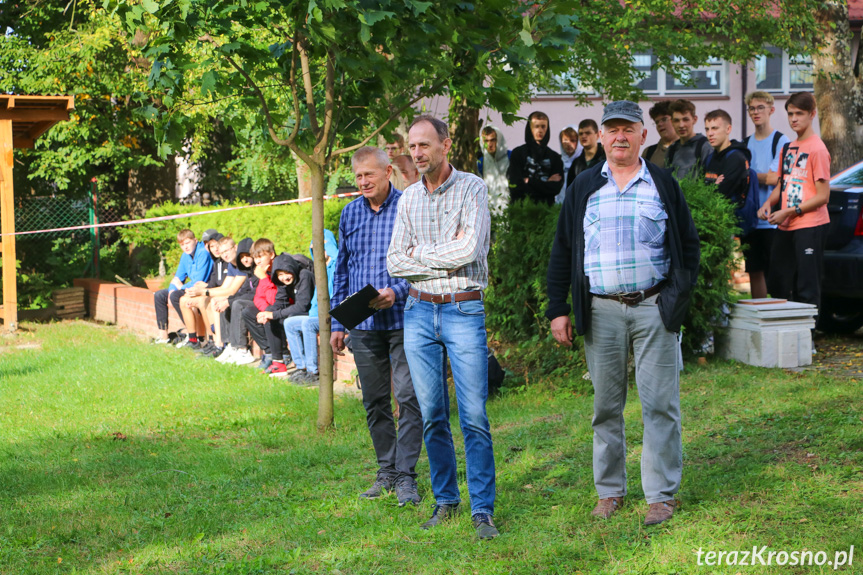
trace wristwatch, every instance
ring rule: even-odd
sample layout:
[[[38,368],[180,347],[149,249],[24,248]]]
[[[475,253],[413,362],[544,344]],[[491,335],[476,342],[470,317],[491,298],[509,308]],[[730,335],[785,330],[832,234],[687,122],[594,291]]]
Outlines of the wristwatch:
[[[800,206],[798,204],[795,208],[796,215],[799,216],[803,215],[803,212]]]

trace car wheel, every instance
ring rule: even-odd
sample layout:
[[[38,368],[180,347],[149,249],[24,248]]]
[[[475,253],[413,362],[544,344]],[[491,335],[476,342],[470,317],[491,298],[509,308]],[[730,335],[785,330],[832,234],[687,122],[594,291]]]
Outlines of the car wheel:
[[[823,298],[816,327],[820,332],[846,334],[854,333],[863,326],[863,303],[859,300]]]

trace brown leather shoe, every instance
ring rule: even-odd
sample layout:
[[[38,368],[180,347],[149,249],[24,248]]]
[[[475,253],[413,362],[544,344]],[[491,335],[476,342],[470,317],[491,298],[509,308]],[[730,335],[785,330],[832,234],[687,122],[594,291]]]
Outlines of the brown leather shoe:
[[[598,503],[591,513],[594,516],[607,519],[621,507],[623,502],[623,497],[612,497],[610,498],[600,499]]]
[[[645,520],[645,525],[654,525],[659,524],[671,518],[677,504],[675,500],[670,500],[662,502],[650,504]]]

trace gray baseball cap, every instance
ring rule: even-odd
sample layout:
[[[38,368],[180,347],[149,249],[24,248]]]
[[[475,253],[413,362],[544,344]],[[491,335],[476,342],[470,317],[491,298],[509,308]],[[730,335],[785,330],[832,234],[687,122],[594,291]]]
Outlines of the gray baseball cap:
[[[603,124],[612,119],[621,119],[633,122],[639,122],[643,123],[643,112],[636,102],[625,100],[611,102],[605,106],[601,122]]]
[[[210,240],[215,238],[212,237],[220,233],[217,230],[213,229],[207,229],[203,234],[201,240],[205,243],[206,243]]]

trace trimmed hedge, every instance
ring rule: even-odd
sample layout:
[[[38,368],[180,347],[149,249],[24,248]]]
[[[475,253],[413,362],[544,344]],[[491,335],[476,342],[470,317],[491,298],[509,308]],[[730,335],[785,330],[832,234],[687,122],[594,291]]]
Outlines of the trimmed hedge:
[[[182,253],[176,239],[177,233],[184,228],[192,229],[199,239],[206,229],[215,229],[224,235],[232,236],[237,242],[246,237],[257,239],[265,237],[273,241],[277,252],[308,254],[312,236],[312,207],[310,202],[277,206],[256,206],[238,202],[208,208],[167,203],[147,210],[146,218],[220,209],[225,207],[250,206],[244,209],[158,222],[154,222],[121,228],[121,236],[127,243],[160,251],[166,258],[168,276],[176,267]],[[351,199],[336,199],[324,201],[325,227],[337,234],[342,209]]]

